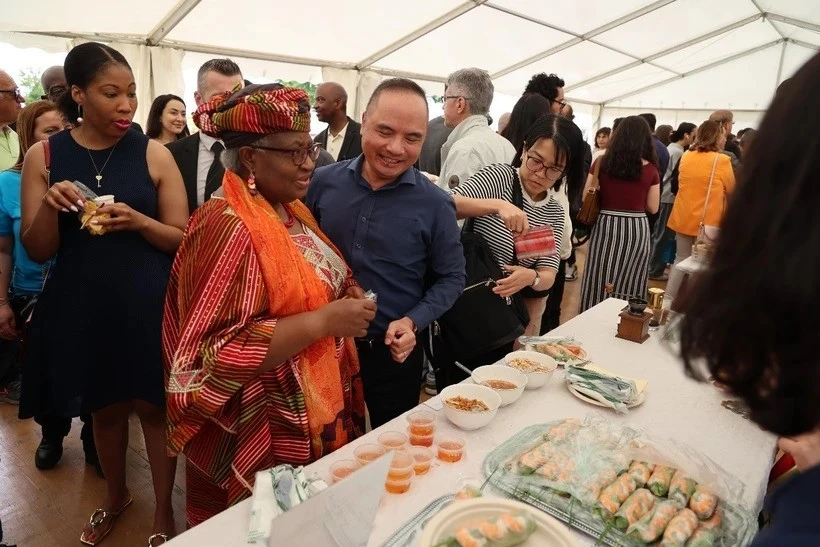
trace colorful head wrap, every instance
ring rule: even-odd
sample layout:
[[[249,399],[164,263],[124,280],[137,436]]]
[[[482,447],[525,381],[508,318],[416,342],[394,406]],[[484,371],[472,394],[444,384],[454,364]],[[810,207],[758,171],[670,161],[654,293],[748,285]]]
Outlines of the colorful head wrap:
[[[306,92],[301,89],[283,86],[279,84],[252,84],[240,90],[216,96],[210,101],[199,106],[193,115],[194,122],[203,133],[222,140],[227,148],[236,148],[248,145],[265,135],[286,131],[310,131],[310,104]]]

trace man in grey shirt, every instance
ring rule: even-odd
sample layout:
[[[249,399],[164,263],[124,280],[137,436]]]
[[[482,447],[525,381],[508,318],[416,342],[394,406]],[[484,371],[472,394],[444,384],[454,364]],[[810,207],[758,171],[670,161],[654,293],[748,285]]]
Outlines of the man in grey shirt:
[[[693,142],[696,129],[695,125],[684,121],[670,136],[671,141],[667,148],[669,155],[669,162],[663,178],[661,201],[657,221],[654,227],[652,249],[649,266],[649,278],[653,280],[667,280],[668,276],[665,273],[666,266],[665,253],[667,247],[675,237],[675,233],[667,225],[675,200],[675,196],[672,191],[672,177],[685,151]]]

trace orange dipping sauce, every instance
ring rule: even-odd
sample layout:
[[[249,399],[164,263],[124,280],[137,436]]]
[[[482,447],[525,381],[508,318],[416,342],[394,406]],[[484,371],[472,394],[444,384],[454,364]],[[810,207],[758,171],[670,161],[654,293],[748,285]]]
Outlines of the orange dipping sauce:
[[[407,492],[410,488],[410,481],[402,482],[392,482],[388,480],[385,485],[385,488],[388,493],[395,494],[402,494]]]
[[[465,445],[463,440],[455,438],[446,438],[438,442],[437,449],[437,454],[439,459],[444,462],[452,463],[460,461],[462,458]]]
[[[416,434],[410,431],[410,444],[414,446],[418,446],[431,447],[433,443],[434,438],[433,434],[426,435]]]
[[[413,436],[433,436],[435,429],[435,424],[433,423],[427,424],[411,423],[408,427],[408,431],[412,439]]]

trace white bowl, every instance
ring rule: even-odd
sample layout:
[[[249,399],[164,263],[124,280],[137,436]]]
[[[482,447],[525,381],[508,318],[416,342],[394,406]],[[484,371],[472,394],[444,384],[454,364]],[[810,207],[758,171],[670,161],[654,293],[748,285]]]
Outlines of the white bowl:
[[[473,430],[478,429],[486,425],[492,420],[501,404],[501,396],[495,391],[489,387],[473,384],[463,384],[450,385],[439,393],[446,416],[451,423],[464,430]],[[490,409],[486,411],[473,412],[458,410],[446,404],[446,400],[457,396],[480,400]]]
[[[537,525],[536,531],[523,545],[538,547],[579,547],[579,543],[565,525],[545,513],[519,501],[493,497],[483,497],[453,502],[448,505],[432,518],[424,527],[419,547],[431,547],[439,544],[453,536],[458,528],[480,519],[494,519],[506,512],[515,511],[525,512],[533,518]]]
[[[515,351],[505,356],[504,360],[507,365],[513,360],[517,358],[524,358],[538,363],[543,366],[548,368],[550,372],[528,372],[518,371],[523,373],[529,378],[525,389],[536,389],[545,385],[550,379],[558,364],[554,359],[542,353],[531,351]]]
[[[502,365],[487,365],[475,369],[472,374],[472,380],[478,384],[488,380],[503,380],[514,383],[518,386],[514,389],[501,389],[491,388],[501,396],[501,406],[506,406],[518,400],[522,394],[528,382],[527,376],[523,373],[513,368]]]

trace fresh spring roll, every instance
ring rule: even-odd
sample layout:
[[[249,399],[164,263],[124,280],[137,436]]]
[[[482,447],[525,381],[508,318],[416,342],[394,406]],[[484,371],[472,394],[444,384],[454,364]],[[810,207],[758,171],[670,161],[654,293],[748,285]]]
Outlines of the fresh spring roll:
[[[637,488],[637,485],[633,477],[627,473],[622,475],[615,481],[603,490],[598,499],[598,507],[602,516],[605,520],[609,520],[613,515],[626,500]]]
[[[460,527],[453,538],[449,538],[438,545],[444,547],[511,547],[523,543],[535,532],[537,525],[529,513],[518,511],[511,511],[493,519],[483,519],[474,523],[468,527]]]
[[[591,503],[599,497],[604,488],[605,488],[617,479],[618,475],[616,471],[612,468],[605,468],[583,482],[581,486],[581,491],[585,493],[588,500]]]
[[[685,508],[672,519],[667,526],[664,532],[661,547],[684,547],[687,540],[693,535],[699,524],[698,519],[694,512],[689,509]]]
[[[549,461],[555,452],[554,447],[549,443],[545,442],[522,455],[519,459],[517,467],[520,474],[525,475],[531,475],[539,468]]]
[[[665,497],[669,490],[670,483],[676,471],[676,468],[661,465],[657,465],[646,484],[647,488],[654,494],[659,497]]]
[[[550,481],[557,482],[571,482],[575,476],[575,466],[573,461],[565,454],[559,452],[554,455],[551,460],[540,467],[536,470],[536,474],[545,478]]]
[[[678,470],[673,477],[670,483],[668,495],[668,499],[678,502],[681,508],[685,508],[696,488],[696,481],[686,476],[682,470]]]
[[[616,529],[624,531],[634,524],[649,512],[653,507],[655,502],[655,498],[649,490],[642,488],[635,491],[621,506],[615,514],[613,523]]]
[[[679,511],[678,505],[672,501],[667,500],[655,505],[652,511],[647,514],[630,528],[627,533],[629,537],[648,544],[657,541],[661,536],[669,523]]]
[[[567,419],[552,427],[548,430],[545,436],[547,440],[557,443],[563,442],[571,435],[578,431],[583,425],[581,421],[573,418],[574,419]]]
[[[715,510],[713,514],[709,519],[702,521],[700,526],[703,528],[716,531],[720,535],[720,531],[722,527],[723,521],[724,516],[722,507],[718,506]]]
[[[701,525],[694,533],[685,544],[686,547],[715,547],[719,536],[716,530],[712,530],[704,528]]]
[[[702,485],[697,485],[689,501],[689,508],[702,520],[706,520],[712,516],[718,504],[718,498],[712,490]]]
[[[649,464],[645,462],[633,461],[629,468],[629,473],[635,480],[639,488],[643,488],[650,478],[655,466],[653,464]]]

